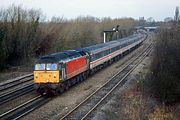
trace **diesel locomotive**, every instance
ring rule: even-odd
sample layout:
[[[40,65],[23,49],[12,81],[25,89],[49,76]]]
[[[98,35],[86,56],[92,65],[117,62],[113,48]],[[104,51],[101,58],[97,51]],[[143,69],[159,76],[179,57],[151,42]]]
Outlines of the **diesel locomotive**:
[[[135,34],[128,37],[121,39],[115,40],[105,43],[103,43],[83,48],[80,48],[72,50],[67,50],[63,52],[56,53],[41,57],[38,59],[35,65],[34,75],[34,79],[35,87],[38,93],[42,94],[47,93],[59,94],[66,90],[71,86],[85,79],[90,75],[110,64],[114,61],[118,60],[121,56],[129,51],[130,51],[138,46],[142,43],[146,36],[145,34]]]

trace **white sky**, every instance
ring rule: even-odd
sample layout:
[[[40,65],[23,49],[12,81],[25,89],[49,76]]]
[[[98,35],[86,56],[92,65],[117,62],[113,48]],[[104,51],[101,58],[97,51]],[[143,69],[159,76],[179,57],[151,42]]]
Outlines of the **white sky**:
[[[113,18],[128,17],[132,17],[136,19],[140,17],[144,16],[145,18],[152,17],[156,20],[164,20],[165,17],[172,17],[174,16],[175,8],[176,6],[180,6],[180,0],[0,0],[0,8],[7,8],[8,6],[13,4],[18,5],[22,5],[23,8],[35,8],[39,9],[40,8],[47,17],[47,18],[51,18],[53,16],[57,16],[62,17],[62,16],[69,19],[74,18],[81,15],[85,16],[88,15],[96,17],[109,17]]]

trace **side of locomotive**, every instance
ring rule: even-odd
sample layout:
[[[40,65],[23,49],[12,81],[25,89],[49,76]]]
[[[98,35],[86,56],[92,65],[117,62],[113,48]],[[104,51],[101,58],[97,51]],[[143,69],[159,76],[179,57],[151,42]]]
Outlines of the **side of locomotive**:
[[[53,54],[46,56],[40,58],[37,62],[35,66],[34,75],[34,81],[36,89],[40,94],[52,92],[51,93],[57,94],[63,92],[67,87],[71,85],[74,78],[75,77],[81,73],[83,74],[81,75],[86,75],[87,70],[89,69],[89,65],[88,60],[89,59],[87,54],[83,52],[78,52],[73,50],[69,50],[64,52]],[[72,80],[70,81],[66,82],[68,81],[66,80]],[[79,80],[81,80],[80,78],[79,76]]]

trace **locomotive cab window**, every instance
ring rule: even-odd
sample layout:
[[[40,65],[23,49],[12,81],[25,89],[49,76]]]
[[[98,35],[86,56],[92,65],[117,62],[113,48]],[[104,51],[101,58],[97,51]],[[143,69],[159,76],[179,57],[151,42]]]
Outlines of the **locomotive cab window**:
[[[52,64],[50,63],[46,65],[46,70],[57,70],[57,64]]]
[[[45,64],[36,64],[35,66],[35,70],[45,70]]]

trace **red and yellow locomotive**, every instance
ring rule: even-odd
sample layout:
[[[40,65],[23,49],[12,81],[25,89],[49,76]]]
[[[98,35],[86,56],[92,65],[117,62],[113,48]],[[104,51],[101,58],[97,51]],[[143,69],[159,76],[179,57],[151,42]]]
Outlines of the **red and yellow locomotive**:
[[[76,78],[77,76],[79,81],[84,78],[86,77],[88,69],[89,69],[89,56],[85,53],[81,51],[82,52],[79,52],[74,50],[70,50],[68,51],[57,53],[42,57],[38,60],[35,66],[34,77],[34,82],[36,86],[37,91],[42,94],[44,93],[51,92],[55,93],[55,94],[63,92],[65,88],[66,89],[73,84],[75,84],[76,80],[74,83],[75,76]],[[66,80],[72,80],[67,82]]]

